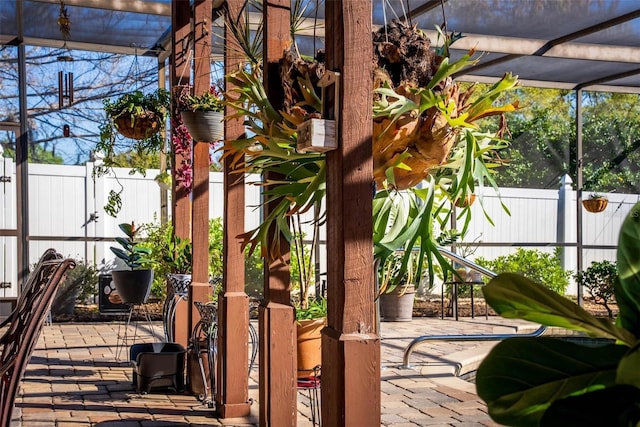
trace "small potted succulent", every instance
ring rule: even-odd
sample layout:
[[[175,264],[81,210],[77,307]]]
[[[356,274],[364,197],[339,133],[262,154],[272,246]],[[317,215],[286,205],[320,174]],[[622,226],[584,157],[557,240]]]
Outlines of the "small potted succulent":
[[[113,253],[126,264],[129,269],[111,271],[113,283],[123,303],[132,304],[137,304],[144,303],[148,300],[150,293],[154,275],[153,269],[140,267],[151,264],[151,249],[142,245],[138,235],[139,230],[133,222],[119,224],[119,228],[125,233],[126,237],[117,237],[116,240],[121,246],[121,248],[115,247],[110,248]]]
[[[178,103],[182,120],[192,138],[196,141],[203,142],[215,142],[224,138],[224,129],[223,125],[224,113],[224,105],[223,96],[216,86],[211,86],[209,90],[200,95],[192,95],[187,92],[187,86],[180,95]]]

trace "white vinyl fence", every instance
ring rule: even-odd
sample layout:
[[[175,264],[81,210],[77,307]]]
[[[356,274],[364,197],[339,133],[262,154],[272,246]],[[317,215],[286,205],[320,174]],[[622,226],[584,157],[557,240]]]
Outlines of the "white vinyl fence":
[[[102,270],[109,270],[113,265],[113,255],[109,249],[114,243],[114,237],[121,235],[117,224],[134,221],[138,224],[160,221],[162,188],[154,180],[158,170],[149,170],[146,176],[130,175],[128,169],[117,169],[117,180],[113,177],[104,177],[94,181],[92,177],[93,163],[83,166],[70,166],[29,164],[29,217],[28,226],[30,263],[35,263],[40,254],[48,247],[54,247],[66,256],[82,259]],[[565,183],[564,188],[555,190],[517,189],[505,188],[500,190],[501,199],[490,189],[479,190],[477,199],[472,208],[473,218],[465,241],[480,243],[471,259],[480,256],[491,259],[499,255],[511,253],[521,246],[552,252],[559,241],[566,244],[564,256],[565,268],[573,271],[576,267],[576,193],[570,190],[570,183]],[[626,214],[639,199],[639,195],[619,194],[608,194],[609,205],[605,212],[598,214],[582,211],[583,225],[583,264],[585,268],[594,260],[614,260],[619,228]],[[16,229],[15,164],[9,159],[1,159],[0,164],[0,229]],[[15,237],[0,237],[0,297],[15,297],[17,293],[16,253],[17,241]],[[223,173],[210,173],[210,218],[223,216]],[[260,212],[254,208],[260,203],[259,187],[247,184],[245,213],[247,230],[254,227],[260,222]],[[118,189],[121,184],[125,188],[122,196],[123,208],[116,219],[107,215],[103,208],[110,190]],[[502,209],[500,200],[510,210],[510,215]],[[494,226],[486,220],[485,213],[492,219]],[[609,249],[596,249],[589,246],[605,246]],[[170,213],[170,202],[166,209]]]

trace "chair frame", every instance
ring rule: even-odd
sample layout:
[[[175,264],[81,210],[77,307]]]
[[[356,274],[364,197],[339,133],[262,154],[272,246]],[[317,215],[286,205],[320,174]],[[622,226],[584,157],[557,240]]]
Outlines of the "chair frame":
[[[0,344],[4,345],[0,357],[0,427],[9,427],[19,386],[31,356],[40,334],[47,314],[58,287],[68,270],[75,267],[75,261],[71,259],[63,259],[54,251],[41,259],[36,268],[31,274],[20,295],[16,308],[11,314],[7,329],[0,339]]]

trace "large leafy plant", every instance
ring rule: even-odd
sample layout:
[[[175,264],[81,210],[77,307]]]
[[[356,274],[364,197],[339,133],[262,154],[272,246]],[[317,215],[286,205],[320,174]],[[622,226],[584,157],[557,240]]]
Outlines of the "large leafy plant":
[[[511,273],[500,274],[483,289],[487,302],[497,313],[507,318],[519,318],[550,326],[566,328],[609,340],[603,345],[591,346],[569,342],[558,338],[510,338],[498,344],[483,361],[478,369],[476,381],[478,394],[487,403],[489,414],[496,422],[507,425],[528,426],[562,426],[569,425],[592,426],[640,426],[640,204],[636,204],[622,224],[617,251],[618,280],[615,285],[615,295],[620,310],[615,324],[608,319],[596,318],[577,305],[527,278]]]
[[[374,116],[373,143],[374,168],[372,179],[376,184],[374,202],[374,251],[381,264],[398,249],[405,250],[400,269],[406,270],[414,246],[419,252],[418,259],[427,260],[430,268],[434,258],[445,267],[449,263],[438,253],[435,238],[437,228],[447,228],[451,204],[486,184],[497,188],[493,179],[493,169],[500,164],[496,151],[507,145],[498,132],[493,134],[482,132],[478,120],[493,115],[500,115],[517,109],[517,103],[495,105],[498,95],[515,87],[518,79],[509,74],[483,93],[476,93],[473,86],[460,86],[452,80],[452,75],[476,63],[472,52],[452,62],[440,54],[432,53],[431,73],[422,86],[416,87],[403,81],[396,85],[393,77],[383,77],[371,99]],[[285,55],[282,65],[285,106],[281,111],[272,105],[266,95],[259,65],[239,70],[226,76],[232,90],[225,96],[236,117],[244,117],[249,137],[224,142],[224,156],[232,161],[237,174],[255,173],[263,175],[264,203],[270,205],[270,211],[259,226],[240,236],[243,246],[253,249],[260,247],[264,257],[271,261],[282,257],[282,239],[292,242],[288,218],[311,209],[322,200],[325,194],[326,172],[325,155],[316,153],[301,153],[296,150],[298,125],[310,118],[319,117],[322,110],[318,80],[325,68],[322,62],[301,56],[294,48]],[[415,36],[430,53],[428,40],[416,28],[404,28]],[[415,273],[420,276],[424,268],[421,261]],[[325,216],[323,211],[315,220],[322,222]],[[438,151],[438,158],[430,158],[432,151]],[[462,210],[464,215],[471,211],[467,207]],[[447,46],[453,39],[445,36]],[[278,231],[274,236],[269,231],[274,229]],[[434,148],[442,141],[444,147]]]
[[[145,246],[139,236],[140,228],[136,228],[135,223],[123,223],[119,224],[119,228],[127,237],[116,237],[116,242],[120,244],[121,247],[110,247],[111,251],[127,265],[132,270],[138,269],[145,264],[150,264],[152,261],[150,257],[152,250],[151,248]]]

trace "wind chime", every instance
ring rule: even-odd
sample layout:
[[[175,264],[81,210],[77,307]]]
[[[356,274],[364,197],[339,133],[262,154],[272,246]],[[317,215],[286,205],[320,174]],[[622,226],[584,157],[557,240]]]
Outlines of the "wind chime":
[[[63,48],[67,52],[57,57],[58,65],[59,63],[58,81],[59,109],[62,109],[65,105],[71,105],[73,102],[73,73],[66,69],[69,63],[72,63],[74,59],[70,54],[67,42],[70,36],[70,25],[71,23],[68,11],[63,1],[60,0],[60,9],[57,22],[64,41]]]

